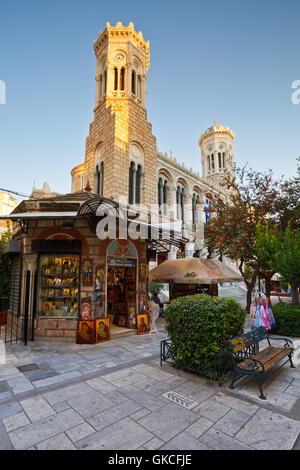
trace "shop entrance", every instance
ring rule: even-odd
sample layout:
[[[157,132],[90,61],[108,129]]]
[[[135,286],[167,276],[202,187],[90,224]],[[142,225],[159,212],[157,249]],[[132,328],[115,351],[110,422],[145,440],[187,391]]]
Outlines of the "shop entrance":
[[[126,328],[135,329],[136,300],[137,280],[137,259],[128,258],[108,257],[107,262],[107,312],[111,326]]]

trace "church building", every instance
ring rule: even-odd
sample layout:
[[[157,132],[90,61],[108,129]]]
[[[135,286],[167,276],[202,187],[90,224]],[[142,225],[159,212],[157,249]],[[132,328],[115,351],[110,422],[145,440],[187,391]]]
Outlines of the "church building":
[[[27,308],[34,310],[34,334],[36,338],[60,339],[76,341],[78,320],[87,322],[86,331],[88,335],[88,322],[101,318],[110,318],[111,325],[125,332],[136,329],[136,314],[145,311],[149,265],[181,257],[206,257],[203,239],[197,235],[197,227],[206,223],[210,216],[210,202],[214,194],[223,194],[224,189],[220,184],[225,173],[233,171],[234,158],[233,143],[235,135],[230,128],[216,123],[202,133],[199,140],[202,168],[201,175],[169,155],[160,153],[147,116],[146,102],[147,92],[147,74],[150,64],[150,45],[144,40],[142,32],[136,32],[132,23],[125,27],[119,22],[114,26],[107,24],[94,43],[96,62],[96,77],[94,119],[90,126],[85,147],[85,160],[71,170],[71,193],[63,195],[51,195],[48,190],[47,197],[37,197],[21,202],[9,217],[14,223],[13,275],[18,281],[13,288],[11,315],[22,315]],[[103,236],[104,227],[109,227],[108,232],[110,236]],[[110,222],[117,221],[115,229],[110,227]],[[142,231],[144,236],[137,237]]]

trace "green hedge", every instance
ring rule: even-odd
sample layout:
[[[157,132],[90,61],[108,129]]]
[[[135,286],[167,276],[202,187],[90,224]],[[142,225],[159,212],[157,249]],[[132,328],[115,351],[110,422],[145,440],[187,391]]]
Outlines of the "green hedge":
[[[296,337],[300,337],[300,306],[296,306],[288,303],[281,302],[274,305],[273,310],[274,315],[276,324],[276,329],[273,330],[273,332],[278,334],[292,336]]]
[[[166,321],[166,329],[171,340],[176,350],[176,360],[178,365],[190,370],[212,378],[216,378],[212,372],[216,370],[215,363],[215,357],[224,351],[226,347],[225,343],[228,338],[236,336],[242,333],[244,326],[246,313],[235,299],[231,298],[222,299],[217,297],[213,297],[203,294],[183,297],[173,300],[164,312],[164,317]]]

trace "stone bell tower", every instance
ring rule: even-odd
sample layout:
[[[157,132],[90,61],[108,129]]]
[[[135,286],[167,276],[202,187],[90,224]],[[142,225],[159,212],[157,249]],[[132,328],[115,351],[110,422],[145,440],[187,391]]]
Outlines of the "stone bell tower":
[[[84,178],[86,184],[88,180],[93,192],[117,200],[121,196],[128,199],[130,204],[140,204],[149,205],[156,202],[157,183],[156,179],[157,153],[156,139],[152,134],[152,125],[147,121],[146,102],[146,80],[150,62],[149,42],[144,41],[142,32],[136,32],[132,22],[127,27],[118,22],[115,27],[107,23],[104,32],[100,32],[97,41],[93,41],[96,58],[96,100],[94,112],[94,119],[90,126],[90,131],[86,141],[85,173]]]
[[[202,173],[202,178],[212,185],[218,187],[223,178],[226,173],[234,171],[234,159],[233,142],[235,135],[231,129],[222,125],[218,125],[214,120],[214,125],[207,129],[205,133],[200,136],[199,144],[201,151]]]

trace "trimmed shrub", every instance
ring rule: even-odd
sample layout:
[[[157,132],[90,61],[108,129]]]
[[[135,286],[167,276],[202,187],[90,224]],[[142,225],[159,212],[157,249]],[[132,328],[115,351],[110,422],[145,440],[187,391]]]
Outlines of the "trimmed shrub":
[[[276,324],[276,328],[272,331],[277,334],[298,337],[300,337],[300,306],[295,305],[283,302],[273,305],[273,311],[274,315]]]
[[[224,352],[226,348],[225,342],[231,337],[234,337],[243,333],[246,312],[234,298],[224,298],[212,297],[205,294],[199,294],[192,296],[180,297],[171,302],[164,312],[164,317],[166,321],[166,329],[175,348],[176,352],[176,361],[177,365],[211,378],[216,378],[215,356]]]

